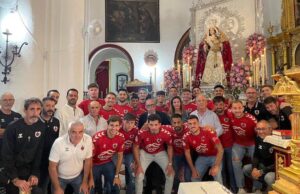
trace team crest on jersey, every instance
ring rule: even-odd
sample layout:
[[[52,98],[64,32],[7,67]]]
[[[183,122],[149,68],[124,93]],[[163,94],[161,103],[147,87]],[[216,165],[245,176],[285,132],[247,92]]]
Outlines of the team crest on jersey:
[[[127,112],[128,114],[128,110],[124,110],[125,115]]]
[[[259,115],[260,111],[259,110],[255,110],[254,113],[257,115]]]
[[[201,138],[202,143],[203,142],[205,141],[205,137],[203,135]]]
[[[23,134],[21,133],[19,134],[18,135],[18,139],[19,139],[23,138]]]
[[[149,138],[146,138],[146,141],[149,141]]]
[[[41,136],[41,131],[37,131],[36,133],[35,131],[35,137],[37,137],[37,138]]]
[[[225,123],[226,122],[229,122],[229,118],[224,118]]]
[[[283,115],[281,115],[280,118],[281,121],[284,121],[285,119]]]
[[[196,141],[194,139],[192,143],[195,144],[196,144]]]
[[[103,148],[106,148],[106,144],[103,144]]]
[[[157,141],[159,143],[163,140],[160,138],[158,138]]]
[[[114,143],[113,146],[114,149],[116,149],[118,144],[116,143]]]
[[[58,131],[58,127],[56,126],[54,126],[53,129],[56,133]]]
[[[243,128],[246,127],[246,123],[241,123],[241,125]]]
[[[134,135],[130,135],[130,138],[133,139]]]

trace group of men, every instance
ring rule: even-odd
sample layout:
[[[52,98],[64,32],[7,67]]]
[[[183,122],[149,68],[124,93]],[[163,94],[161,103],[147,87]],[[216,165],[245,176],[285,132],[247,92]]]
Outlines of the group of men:
[[[184,89],[180,95],[176,88],[170,88],[168,98],[163,90],[156,93],[156,99],[147,93],[146,89],[140,89],[138,93],[129,96],[126,90],[121,89],[117,94],[109,92],[104,99],[99,99],[99,89],[97,84],[93,83],[88,86],[89,98],[84,100],[77,105],[78,97],[78,91],[73,88],[69,89],[66,95],[67,103],[62,107],[55,107],[61,94],[56,90],[50,90],[42,101],[37,98],[31,98],[24,101],[24,117],[11,110],[15,100],[11,93],[5,93],[1,95],[0,124],[0,140],[1,152],[0,181],[7,193],[47,193],[51,184],[51,192],[57,194],[64,193],[69,184],[75,193],[119,193],[121,185],[120,174],[122,163],[125,167],[126,193],[130,194],[134,193],[143,194],[145,176],[149,185],[157,180],[163,180],[144,189],[144,193],[150,193],[154,186],[158,193],[162,192],[163,187],[166,194],[176,193],[181,181],[200,181],[210,176],[220,183],[226,185],[233,193],[245,193],[244,184],[244,174],[254,180],[254,190],[267,189],[274,181],[274,158],[270,144],[263,142],[264,138],[272,133],[272,129],[291,129],[290,117],[292,113],[292,108],[282,100],[271,96],[272,86],[267,85],[261,88],[262,94],[261,101],[255,88],[247,88],[246,93],[247,100],[245,106],[242,101],[224,98],[224,88],[221,84],[214,87],[214,97],[211,101],[201,94],[200,88]],[[179,97],[182,101],[183,110],[189,115],[184,123],[183,114],[170,114],[171,100]],[[243,167],[243,159],[247,154],[252,162]]]

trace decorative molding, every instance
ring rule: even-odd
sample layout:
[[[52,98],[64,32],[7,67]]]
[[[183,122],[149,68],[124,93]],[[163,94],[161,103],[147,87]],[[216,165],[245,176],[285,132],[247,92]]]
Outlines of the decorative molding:
[[[194,5],[191,9],[192,10],[203,9],[213,6],[219,5],[227,2],[231,1],[233,0],[197,0],[199,1],[195,4]]]

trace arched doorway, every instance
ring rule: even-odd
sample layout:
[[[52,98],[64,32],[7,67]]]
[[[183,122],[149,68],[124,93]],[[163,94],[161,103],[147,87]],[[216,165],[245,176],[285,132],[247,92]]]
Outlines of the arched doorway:
[[[127,76],[127,81],[130,81],[134,79],[134,66],[133,61],[129,53],[123,48],[119,46],[112,44],[105,44],[96,48],[90,53],[89,58],[89,83],[95,82],[99,84],[99,91],[100,97],[105,97],[106,93],[110,91],[116,92],[118,88],[118,82],[117,78],[121,76],[120,75],[126,78]]]

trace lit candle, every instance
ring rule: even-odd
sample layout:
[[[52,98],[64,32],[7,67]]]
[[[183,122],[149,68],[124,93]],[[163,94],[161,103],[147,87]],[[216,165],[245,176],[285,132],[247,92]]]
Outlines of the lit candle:
[[[192,87],[192,67],[190,64],[189,69],[189,82],[190,80],[189,84],[190,90]]]
[[[252,79],[250,75],[249,80],[249,86],[252,87]]]
[[[180,63],[178,59],[177,62],[177,69],[180,69]]]
[[[267,51],[265,47],[264,49],[265,57],[264,61],[265,65],[265,73],[266,77],[264,78],[268,79],[268,70],[267,57],[267,52],[265,51]]]
[[[261,73],[262,85],[266,84],[265,83],[265,66],[264,61],[265,63],[265,57],[263,53],[261,56]]]
[[[256,61],[254,61],[252,65],[252,69],[253,69],[252,73],[253,75],[252,74],[253,78],[253,83],[255,86],[256,82],[256,63],[255,65]]]
[[[249,56],[250,60],[250,64],[251,66],[253,61],[252,56],[252,47],[250,47],[249,51],[250,49]]]
[[[242,64],[244,64],[244,57],[241,58]]]
[[[187,65],[188,64],[189,66],[190,62],[190,57],[188,57]]]

